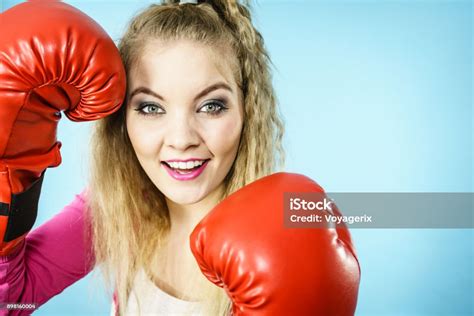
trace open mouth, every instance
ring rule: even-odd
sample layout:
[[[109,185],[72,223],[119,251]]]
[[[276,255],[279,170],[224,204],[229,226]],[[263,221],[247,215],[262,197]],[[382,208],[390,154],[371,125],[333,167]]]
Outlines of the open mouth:
[[[164,164],[169,168],[176,172],[183,174],[191,173],[193,171],[198,169],[208,161],[211,159],[206,159],[206,160],[182,162],[168,162],[162,161],[162,164]]]
[[[161,164],[163,165],[170,176],[177,180],[190,180],[195,178],[199,176],[205,168],[210,159],[204,160],[199,160],[183,162],[170,162],[162,161]]]

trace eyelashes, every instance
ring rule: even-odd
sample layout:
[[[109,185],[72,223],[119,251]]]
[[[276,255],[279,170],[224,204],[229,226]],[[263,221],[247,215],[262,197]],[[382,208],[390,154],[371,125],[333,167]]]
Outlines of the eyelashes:
[[[162,107],[154,103],[143,102],[145,103],[141,103],[136,109],[133,109],[138,112],[138,114],[146,116],[150,116],[164,114],[166,113]]]
[[[216,100],[211,100],[205,103],[198,109],[197,113],[204,113],[210,116],[217,116],[222,113],[228,110],[225,100],[214,99]],[[154,116],[166,114],[166,112],[162,106],[156,103],[150,102],[143,102],[138,105],[134,110],[138,112],[138,114],[145,116]]]
[[[199,112],[203,112],[208,114],[209,115],[217,115],[228,109],[225,105],[223,101],[212,101],[205,104],[201,107]]]

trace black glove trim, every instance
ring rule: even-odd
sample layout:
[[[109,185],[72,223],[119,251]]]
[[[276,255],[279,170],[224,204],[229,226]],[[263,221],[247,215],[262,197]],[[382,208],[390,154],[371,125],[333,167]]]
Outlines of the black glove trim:
[[[9,204],[1,202],[0,203],[0,216],[8,216]]]
[[[7,227],[4,238],[5,243],[11,241],[23,235],[32,229],[37,217],[38,204],[45,172],[43,172],[40,178],[39,178],[26,190],[17,194],[12,194],[10,210],[6,215],[9,217]],[[0,207],[3,211],[3,206]]]

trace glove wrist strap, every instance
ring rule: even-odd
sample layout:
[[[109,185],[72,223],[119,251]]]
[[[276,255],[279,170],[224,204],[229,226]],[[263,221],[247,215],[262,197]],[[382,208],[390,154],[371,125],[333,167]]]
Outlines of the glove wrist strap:
[[[0,202],[0,222],[4,224],[0,226],[0,241],[6,242],[10,242],[23,235],[32,229],[37,217],[38,204],[44,177],[44,171],[39,178],[26,190],[20,193],[15,194],[11,194],[11,199],[9,205],[8,203]]]

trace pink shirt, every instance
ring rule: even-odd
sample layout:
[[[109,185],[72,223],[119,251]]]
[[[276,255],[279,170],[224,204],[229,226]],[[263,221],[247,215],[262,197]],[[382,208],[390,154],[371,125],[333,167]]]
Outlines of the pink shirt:
[[[0,303],[35,303],[37,308],[75,282],[87,275],[95,265],[90,241],[86,240],[85,225],[90,222],[85,220],[85,208],[84,193],[75,196],[75,200],[47,222],[28,234],[26,239],[15,253],[8,256],[0,256]],[[0,315],[30,315],[33,310],[10,310],[10,314],[6,309],[0,309]]]

